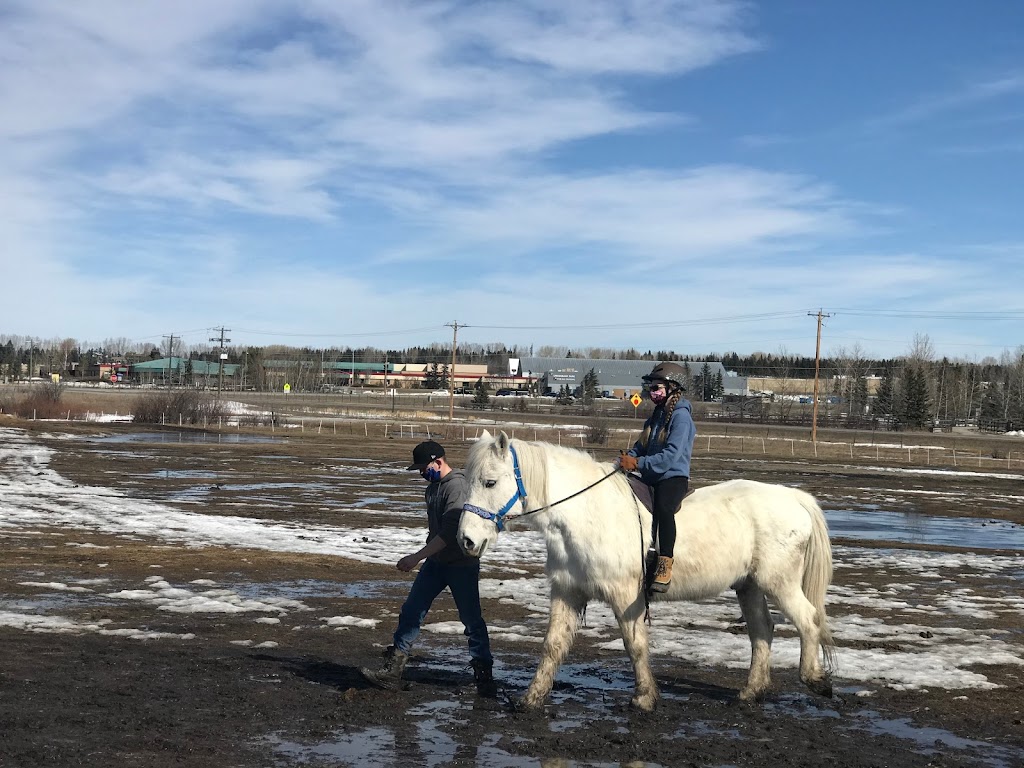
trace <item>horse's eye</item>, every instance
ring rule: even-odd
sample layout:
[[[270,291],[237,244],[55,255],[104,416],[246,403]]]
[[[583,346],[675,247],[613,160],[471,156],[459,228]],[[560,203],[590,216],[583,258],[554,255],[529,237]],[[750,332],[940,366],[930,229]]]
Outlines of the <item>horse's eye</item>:
[[[493,480],[489,480],[485,481],[485,488],[491,488],[495,486],[497,481]]]

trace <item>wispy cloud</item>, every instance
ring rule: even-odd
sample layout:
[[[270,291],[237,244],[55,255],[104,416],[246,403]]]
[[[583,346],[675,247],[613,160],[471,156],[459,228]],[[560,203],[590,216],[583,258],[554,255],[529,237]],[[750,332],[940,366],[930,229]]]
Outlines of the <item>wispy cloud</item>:
[[[949,91],[924,97],[888,114],[878,116],[867,121],[866,125],[870,129],[879,130],[919,123],[943,114],[965,110],[1009,96],[1024,94],[1024,73],[1012,72],[998,77],[971,82]]]
[[[704,116],[678,85],[721,63],[763,51],[751,4],[730,0],[570,0],[561,3],[382,0],[258,0],[41,3],[11,0],[0,13],[0,205],[0,258],[5,284],[46,286],[46,312],[31,291],[7,291],[2,309],[27,333],[89,337],[160,334],[217,323],[292,333],[421,327],[505,307],[578,325],[581,319],[663,307],[717,315],[726,301],[763,311],[820,304],[854,287],[894,297],[935,282],[987,276],[963,266],[931,270],[924,255],[895,260],[865,246],[861,263],[834,254],[856,251],[872,220],[895,218],[809,171],[751,167],[719,155],[688,161],[671,151]],[[903,124],[1019,92],[1023,78],[1011,75],[911,106],[878,123]],[[741,143],[751,148],[797,143],[751,126]],[[601,345],[641,344],[627,335],[608,334]],[[644,343],[677,346],[684,341],[668,333]],[[551,343],[585,343],[551,333]]]

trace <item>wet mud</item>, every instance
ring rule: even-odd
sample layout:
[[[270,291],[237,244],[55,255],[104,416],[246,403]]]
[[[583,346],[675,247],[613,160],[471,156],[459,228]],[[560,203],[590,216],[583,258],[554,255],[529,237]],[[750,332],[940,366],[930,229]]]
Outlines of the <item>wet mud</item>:
[[[542,628],[529,637],[497,636],[492,641],[499,698],[478,698],[460,633],[425,630],[409,665],[405,690],[384,693],[366,685],[357,669],[377,664],[412,578],[384,562],[360,562],[339,557],[219,546],[185,546],[147,535],[41,525],[28,528],[0,528],[0,611],[36,615],[38,625],[0,625],[0,766],[204,766],[620,766],[1018,766],[1024,764],[1024,665],[1000,662],[976,667],[993,687],[900,689],[882,683],[838,680],[833,698],[816,697],[801,687],[793,668],[775,667],[771,694],[754,706],[736,700],[746,669],[654,653],[654,669],[663,696],[654,714],[630,710],[632,675],[624,651],[605,648],[607,639],[581,632],[543,711],[525,712],[516,706],[536,667],[544,617],[510,600],[485,599],[484,612],[492,626]],[[270,443],[126,439],[98,442],[96,428],[71,435],[47,427],[32,437],[55,451],[49,466],[72,483],[113,488],[128,495],[211,515],[242,515],[313,526],[335,522],[367,529],[422,526],[421,489],[400,470],[417,438],[289,437]],[[971,551],[1019,558],[1024,537],[1020,514],[1021,478],[941,477],[880,473],[871,468],[721,457],[699,458],[701,484],[741,476],[800,485],[819,496],[843,533],[835,539],[867,555],[836,570],[836,588],[893,590],[893,572],[875,572],[870,556],[906,557]],[[940,590],[1019,591],[1024,568],[997,576],[966,566],[945,571]],[[956,617],[957,626],[997,635],[1020,656],[1024,642],[1020,610]],[[178,612],[173,598],[216,589],[238,612]],[[427,621],[444,626],[459,620],[447,594],[438,600]],[[849,652],[897,641],[868,639],[840,643]],[[922,617],[926,632],[942,632],[943,614]],[[867,606],[860,614],[885,622],[887,612]],[[450,445],[453,463],[461,463],[467,446]],[[744,633],[739,621],[721,635]]]

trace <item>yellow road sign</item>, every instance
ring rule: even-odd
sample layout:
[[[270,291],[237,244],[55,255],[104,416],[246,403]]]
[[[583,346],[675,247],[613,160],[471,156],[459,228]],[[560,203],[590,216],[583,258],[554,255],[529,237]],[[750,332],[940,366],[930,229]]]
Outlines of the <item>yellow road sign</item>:
[[[638,407],[642,401],[641,396],[640,398],[639,394],[634,393],[630,400],[630,402],[634,405],[634,409]]]

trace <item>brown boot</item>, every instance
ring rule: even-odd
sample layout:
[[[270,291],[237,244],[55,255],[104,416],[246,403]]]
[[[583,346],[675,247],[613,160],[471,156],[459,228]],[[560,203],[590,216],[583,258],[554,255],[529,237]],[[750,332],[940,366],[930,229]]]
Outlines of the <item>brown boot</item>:
[[[669,588],[672,576],[673,557],[659,556],[657,569],[654,580],[651,587],[652,591],[662,593],[667,592]]]
[[[378,670],[371,670],[367,668],[361,668],[360,672],[363,678],[377,687],[387,690],[397,690],[401,685],[401,680],[408,657],[408,655],[398,650],[393,646],[388,646],[384,654],[384,662]]]

